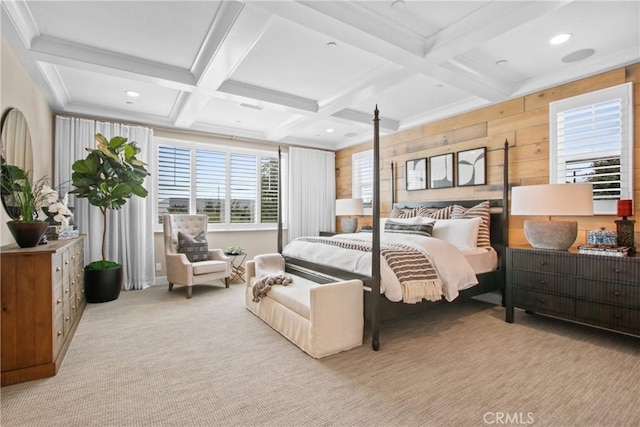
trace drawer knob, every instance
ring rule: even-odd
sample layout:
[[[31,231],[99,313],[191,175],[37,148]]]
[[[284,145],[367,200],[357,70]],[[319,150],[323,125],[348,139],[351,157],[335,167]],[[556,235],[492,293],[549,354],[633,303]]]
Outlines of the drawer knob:
[[[65,319],[65,321],[69,321],[70,319],[71,318],[67,316]]]
[[[621,273],[621,270],[617,269],[614,269],[614,273],[618,274]]]
[[[61,304],[62,303],[62,299],[57,299],[57,304]]]
[[[616,313],[615,312],[614,317],[617,319],[623,318],[622,317],[620,314]]]
[[[57,334],[57,336],[61,336],[63,334],[62,331],[58,331]]]
[[[65,289],[65,293],[69,293],[69,289],[67,289],[69,288]]]
[[[60,272],[61,270],[61,268],[60,267],[56,267],[56,272]]]
[[[76,306],[74,305],[72,305],[72,309],[76,309]]]
[[[546,304],[546,300],[542,299],[541,299],[538,301],[542,304]]]
[[[65,265],[68,265],[69,263],[69,262],[67,259],[65,262]]]
[[[614,291],[613,294],[618,297],[621,295],[619,291]]]
[[[540,280],[540,284],[545,285],[546,285],[546,281],[544,280]]]
[[[539,261],[539,264],[542,265],[546,265],[546,262],[544,261]]]

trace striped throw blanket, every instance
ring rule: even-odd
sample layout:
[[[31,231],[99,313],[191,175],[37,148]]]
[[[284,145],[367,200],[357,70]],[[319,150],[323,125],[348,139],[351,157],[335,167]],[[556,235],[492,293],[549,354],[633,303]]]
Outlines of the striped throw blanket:
[[[402,287],[403,293],[403,303],[417,303],[425,299],[429,301],[439,301],[443,294],[443,284],[430,259],[423,253],[410,246],[393,243],[381,244],[381,254],[397,277]],[[346,249],[368,252],[372,252],[372,243],[367,241],[355,239],[335,239],[323,237],[299,237],[297,240],[313,243],[337,246]]]

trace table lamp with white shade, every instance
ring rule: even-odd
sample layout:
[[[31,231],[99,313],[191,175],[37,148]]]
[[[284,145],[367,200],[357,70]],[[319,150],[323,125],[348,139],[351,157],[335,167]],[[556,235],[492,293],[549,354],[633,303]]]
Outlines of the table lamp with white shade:
[[[336,216],[344,216],[341,220],[341,227],[343,232],[348,233],[352,233],[356,232],[357,226],[357,218],[353,218],[347,217],[353,215],[363,215],[363,203],[362,199],[336,199]]]
[[[524,234],[532,247],[541,249],[568,250],[577,238],[577,221],[565,221],[551,220],[551,216],[593,216],[593,187],[591,183],[581,184],[557,184],[535,185],[513,187],[511,199],[511,215],[546,216],[548,220],[524,220]]]

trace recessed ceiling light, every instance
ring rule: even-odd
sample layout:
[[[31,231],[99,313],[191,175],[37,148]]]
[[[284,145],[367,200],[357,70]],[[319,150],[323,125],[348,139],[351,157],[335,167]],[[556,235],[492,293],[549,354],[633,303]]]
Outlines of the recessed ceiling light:
[[[335,130],[331,128],[327,128],[326,131],[328,133],[333,133],[334,131]]]
[[[505,65],[509,62],[507,60],[503,59],[496,61],[496,63],[495,64],[499,66],[501,65]]]
[[[139,93],[134,91],[129,90],[125,92],[126,94],[127,95],[131,97],[138,97],[139,95]]]
[[[135,104],[131,101],[126,101],[126,104]]]
[[[404,8],[405,4],[405,1],[403,0],[396,0],[391,3],[391,7],[396,10],[400,10]]]
[[[335,42],[330,42],[326,43],[326,46],[330,48],[334,48],[337,47],[337,43]]]
[[[438,83],[437,85],[436,83],[436,87],[441,88],[445,87],[444,86],[442,83]]]
[[[346,137],[352,137],[357,136],[357,133],[355,132],[349,132],[343,135]]]
[[[591,56],[595,53],[595,49],[582,49],[571,53],[563,57],[561,60],[564,63],[571,63],[580,61],[585,59]]]
[[[563,33],[565,34],[561,34],[557,35],[550,39],[550,44],[557,45],[557,44],[561,44],[569,40],[572,36],[572,34],[568,33]]]

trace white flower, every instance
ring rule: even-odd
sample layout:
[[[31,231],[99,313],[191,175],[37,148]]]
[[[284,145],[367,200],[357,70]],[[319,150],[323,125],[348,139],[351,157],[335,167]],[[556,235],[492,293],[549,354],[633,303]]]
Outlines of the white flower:
[[[57,191],[53,189],[46,185],[44,185],[40,193],[39,200],[42,207],[49,206],[54,203],[58,201],[58,195]]]
[[[48,206],[48,212],[57,214],[52,218],[56,221],[60,223],[64,226],[68,226],[69,222],[69,217],[74,215],[68,207],[68,193],[65,194],[62,201],[57,201],[57,193],[56,193],[56,198],[53,203]]]

